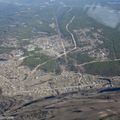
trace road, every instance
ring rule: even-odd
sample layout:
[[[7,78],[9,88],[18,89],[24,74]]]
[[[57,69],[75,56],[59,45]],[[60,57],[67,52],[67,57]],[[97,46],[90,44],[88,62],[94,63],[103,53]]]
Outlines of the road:
[[[78,48],[77,47],[77,44],[75,38],[73,34],[69,29],[70,24],[72,23],[75,18],[75,16],[72,17],[72,18],[66,26],[66,29],[71,36],[74,44],[74,49]]]
[[[67,57],[66,50],[63,40],[61,36],[62,36],[60,30],[58,22],[57,16],[55,16],[56,25],[59,38],[61,42],[62,47],[65,55],[65,59],[67,62]]]
[[[79,66],[80,67],[85,65],[89,65],[89,64],[101,62],[101,63],[104,62],[109,62],[120,61],[120,59],[116,59],[112,60],[101,60],[99,61],[95,60],[97,61],[92,61],[81,64],[75,66]]]

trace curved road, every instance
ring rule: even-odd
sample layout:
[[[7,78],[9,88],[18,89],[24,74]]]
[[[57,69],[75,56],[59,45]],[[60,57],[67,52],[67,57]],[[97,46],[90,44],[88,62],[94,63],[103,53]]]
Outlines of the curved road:
[[[75,38],[73,34],[69,29],[70,24],[72,23],[75,18],[75,16],[72,17],[72,18],[66,26],[66,29],[71,36],[74,44],[74,49],[78,48],[77,47],[77,44]]]

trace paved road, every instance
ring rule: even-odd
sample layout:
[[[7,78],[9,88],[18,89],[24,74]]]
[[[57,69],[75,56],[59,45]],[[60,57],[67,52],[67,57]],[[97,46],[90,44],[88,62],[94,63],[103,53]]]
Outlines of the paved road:
[[[72,17],[72,18],[66,26],[66,29],[71,36],[74,44],[74,48],[76,49],[77,48],[77,44],[75,38],[73,34],[69,29],[70,24],[72,23],[75,18],[75,16]]]

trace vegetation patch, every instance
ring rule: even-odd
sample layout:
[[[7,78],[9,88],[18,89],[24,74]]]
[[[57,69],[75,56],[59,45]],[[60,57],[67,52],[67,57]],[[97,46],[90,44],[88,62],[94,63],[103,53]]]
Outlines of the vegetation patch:
[[[75,60],[77,63],[77,64],[81,64],[85,62],[89,62],[95,59],[91,57],[86,53],[83,53],[78,52],[70,54],[70,58]]]
[[[116,76],[120,75],[120,61],[111,61],[109,62],[98,62],[89,64],[84,66],[86,72],[90,74],[96,75],[109,76]]]
[[[0,47],[0,54],[6,53],[10,53],[11,51],[15,49],[15,48],[4,47]]]
[[[46,72],[52,72],[59,73],[60,72],[60,68],[58,64],[55,60],[51,60],[52,58],[44,54],[39,52],[40,51],[33,51],[29,52],[24,53],[29,56],[25,58],[22,64],[27,66],[31,69],[35,68],[36,66],[45,62],[48,61],[46,64],[41,66],[40,69],[44,70]]]

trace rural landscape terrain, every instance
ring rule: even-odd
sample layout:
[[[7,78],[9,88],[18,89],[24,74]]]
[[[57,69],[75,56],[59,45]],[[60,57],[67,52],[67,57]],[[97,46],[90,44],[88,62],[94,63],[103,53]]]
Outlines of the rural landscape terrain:
[[[120,44],[120,0],[0,0],[0,120],[120,120]]]

